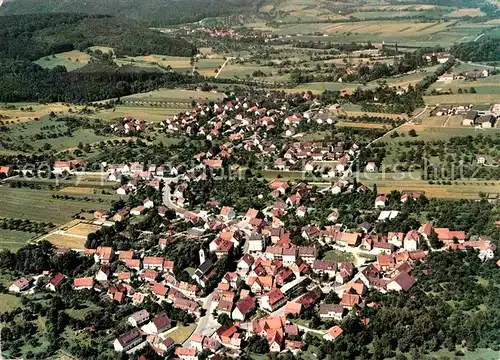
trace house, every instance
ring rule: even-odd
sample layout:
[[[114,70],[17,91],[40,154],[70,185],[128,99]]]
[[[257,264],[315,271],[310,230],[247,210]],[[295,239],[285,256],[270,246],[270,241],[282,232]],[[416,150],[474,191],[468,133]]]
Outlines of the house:
[[[51,291],[56,291],[62,284],[65,278],[64,274],[58,273],[51,277],[46,286],[46,288],[50,290]]]
[[[0,174],[1,174],[5,177],[9,177],[12,173],[12,167],[10,166],[0,166]]]
[[[143,268],[146,269],[152,269],[163,270],[164,260],[164,258],[160,257],[152,257],[148,256],[143,258]]]
[[[245,321],[249,314],[250,315],[256,308],[256,303],[254,299],[250,296],[247,296],[243,298],[240,298],[236,304],[234,309],[232,313],[232,319],[238,321]]]
[[[244,218],[247,221],[249,221],[254,218],[257,218],[259,211],[251,208],[250,210],[249,208]]]
[[[143,204],[143,207],[146,209],[150,209],[154,207],[154,202],[152,200],[148,199],[146,199]]]
[[[342,321],[345,316],[346,311],[345,310],[343,306],[339,304],[321,304],[319,310],[319,314],[320,318],[325,319],[333,319],[338,321]]]
[[[287,315],[289,314],[300,315],[300,314],[302,310],[302,304],[297,302],[288,301],[285,305],[284,310],[284,314]]]
[[[239,261],[237,264],[237,272],[242,276],[246,275],[250,270],[250,269],[254,262],[254,258],[250,255],[249,254],[245,254]]]
[[[196,316],[200,316],[200,306],[194,301],[189,299],[178,297],[177,296],[174,300],[173,305],[174,308],[180,309],[185,311]]]
[[[94,279],[91,277],[85,277],[81,278],[75,278],[73,284],[73,286],[74,290],[91,289],[93,288],[94,284]]]
[[[202,352],[203,350],[203,344],[205,337],[205,336],[199,333],[195,333],[191,336],[190,341],[190,345],[195,348],[198,352]]]
[[[377,197],[375,201],[375,207],[378,208],[385,207],[385,205],[387,200],[387,196],[383,194],[382,194],[378,196]]]
[[[483,116],[479,116],[475,121],[475,124],[479,125],[483,128],[490,128],[494,127],[496,121],[496,117],[492,115],[481,115]]]
[[[270,291],[263,296],[262,295],[260,307],[265,310],[272,312],[284,305],[286,303],[287,299],[283,293],[280,289],[275,288]]]
[[[413,251],[417,250],[419,244],[420,238],[420,234],[418,231],[414,230],[410,230],[405,236],[403,245],[405,250],[409,251]]]
[[[387,238],[388,243],[389,243],[399,248],[403,246],[403,241],[405,234],[401,232],[389,232]]]
[[[160,334],[171,328],[172,326],[171,322],[167,314],[160,314],[155,317],[145,326],[143,328],[144,331],[150,334]]]
[[[479,114],[480,113],[476,110],[469,110],[465,115],[461,125],[472,126],[475,124],[475,120],[478,118]]]
[[[484,154],[477,154],[476,159],[477,164],[479,164],[484,165],[486,161],[486,156],[485,158]]]
[[[220,215],[223,219],[228,220],[234,219],[236,215],[234,210],[232,207],[224,206],[223,206],[220,212]]]
[[[101,267],[94,278],[98,281],[107,281],[110,276],[111,272],[111,269],[106,265],[102,266]]]
[[[12,292],[19,293],[28,289],[30,285],[30,280],[24,277],[22,277],[14,282],[9,288],[9,291]]]
[[[308,264],[311,266],[316,259],[318,255],[318,249],[314,246],[299,246],[298,249],[298,256]]]
[[[437,82],[448,82],[452,81],[456,78],[456,74],[444,73],[437,79]]]
[[[334,326],[327,331],[327,335],[326,333],[322,338],[328,341],[333,341],[337,339],[338,337],[342,335],[343,331],[337,324],[336,326]]]
[[[145,323],[149,320],[150,315],[148,311],[145,309],[140,310],[134,313],[128,317],[127,322],[131,325],[135,327],[137,327]]]
[[[199,358],[196,356],[197,350],[193,347],[177,347],[174,352],[175,356],[183,360],[196,360]]]
[[[94,258],[96,262],[99,262],[104,265],[108,265],[113,259],[115,255],[115,253],[112,247],[98,246],[95,253]]]
[[[405,272],[401,272],[389,282],[386,287],[388,289],[386,290],[401,291],[401,290],[405,291],[409,290],[416,282],[416,279],[412,277],[412,276]]]
[[[357,294],[353,294],[345,292],[343,295],[340,303],[344,308],[351,309],[361,304],[361,296]]]
[[[284,340],[284,338],[282,334],[278,331],[274,331],[268,340],[269,344],[269,348],[270,352],[281,352],[283,348]]]
[[[314,261],[311,268],[313,272],[321,275],[326,274],[331,278],[335,277],[336,270],[337,266],[336,262],[329,260],[314,260]]]
[[[248,252],[262,252],[265,244],[265,242],[262,234],[257,233],[253,232],[250,236],[248,240]]]
[[[343,246],[349,246],[353,247],[356,246],[361,235],[360,233],[348,233],[342,232],[338,238],[336,239],[336,243]]]
[[[115,351],[120,352],[124,351],[128,352],[130,350],[134,348],[138,348],[141,344],[146,344],[143,333],[139,329],[135,328],[123,334],[116,338],[113,344]]]
[[[374,162],[368,162],[368,163],[365,168],[365,171],[368,172],[375,172],[377,167],[376,168],[376,163]]]
[[[209,259],[207,259],[196,269],[192,276],[201,287],[205,287],[207,282],[215,275],[215,270],[212,261]]]
[[[175,343],[173,339],[169,337],[165,339],[158,342],[155,347],[155,351],[161,356],[166,356],[171,353],[174,349],[175,347]],[[157,338],[160,339],[162,338]]]
[[[139,206],[135,207],[130,210],[130,214],[136,216],[138,216],[144,213],[145,211],[145,207],[143,206]]]

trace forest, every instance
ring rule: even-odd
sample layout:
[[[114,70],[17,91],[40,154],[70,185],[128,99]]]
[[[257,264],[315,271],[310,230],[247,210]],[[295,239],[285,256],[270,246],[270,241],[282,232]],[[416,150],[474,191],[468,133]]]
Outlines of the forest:
[[[136,1],[132,0],[85,0],[85,6],[81,6],[80,0],[36,0],[23,0],[21,1],[6,1],[0,11],[0,15],[6,14],[47,13],[68,13],[78,9],[88,14],[108,14],[129,20],[136,20],[146,23],[150,26],[161,26],[198,21],[205,18],[221,16],[249,11],[259,8],[264,0],[199,0],[181,1],[147,0]]]
[[[115,55],[119,56],[124,55],[134,56],[154,53],[166,55],[185,56],[190,56],[196,53],[196,48],[189,42],[183,39],[170,36],[144,27],[133,21],[126,21],[104,15],[94,16],[79,14],[37,14],[35,15],[5,16],[0,23],[0,33],[3,34],[0,44],[0,59],[36,60],[42,57],[75,49],[82,51],[91,46],[106,46],[114,48]]]
[[[458,44],[453,47],[451,51],[458,59],[465,61],[500,61],[500,39],[491,37],[484,37],[479,41],[474,41],[463,43]]]

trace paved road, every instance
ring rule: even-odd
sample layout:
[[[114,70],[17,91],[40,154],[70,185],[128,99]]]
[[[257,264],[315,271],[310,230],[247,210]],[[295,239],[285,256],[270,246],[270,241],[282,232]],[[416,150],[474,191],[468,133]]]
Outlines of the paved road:
[[[197,216],[197,214],[193,212],[187,210],[173,203],[171,199],[171,195],[170,182],[175,181],[171,178],[170,181],[165,181],[165,185],[163,191],[163,204],[168,208],[175,211],[177,213],[182,214],[186,217],[193,216]]]
[[[196,328],[192,334],[199,333],[208,337],[212,335],[221,325],[217,321],[212,315],[217,306],[217,302],[213,302],[210,295],[203,299],[203,304],[202,306],[206,311],[205,315],[198,320]],[[183,344],[184,347],[189,347],[191,340],[190,336]]]

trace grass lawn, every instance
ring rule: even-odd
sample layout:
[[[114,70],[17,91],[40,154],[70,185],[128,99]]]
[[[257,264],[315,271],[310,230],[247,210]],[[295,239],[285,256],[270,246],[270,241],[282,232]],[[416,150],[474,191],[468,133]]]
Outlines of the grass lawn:
[[[15,251],[25,245],[27,241],[36,236],[38,234],[34,233],[26,232],[14,230],[0,229],[0,249],[7,249],[11,251]]]
[[[173,339],[175,343],[180,344],[182,344],[189,338],[196,328],[196,324],[194,323],[187,326],[183,326],[182,324],[178,323],[178,327],[174,331],[170,332],[167,336]]]
[[[148,122],[159,122],[165,120],[168,115],[176,115],[189,109],[191,107],[186,104],[173,104],[172,102],[173,107],[161,107],[163,106],[153,107],[149,106],[149,103],[145,102],[144,105],[138,105],[134,106],[129,103],[126,105],[119,105],[112,109],[100,110],[89,117],[91,117],[111,121],[118,118],[129,117],[139,119]]]
[[[194,273],[196,269],[191,267],[186,268],[185,271],[189,274],[190,278]]]
[[[331,260],[339,262],[352,262],[355,258],[349,253],[336,250],[329,250],[324,254],[324,258],[327,260]]]
[[[11,294],[2,294],[4,293],[0,294],[0,312],[6,312],[14,310],[16,308],[21,306],[21,298]]]
[[[90,312],[95,310],[99,310],[100,308],[94,304],[89,302],[82,304],[82,307],[79,309],[66,309],[65,312],[70,316],[76,319],[78,319],[82,320],[85,318],[86,314]]]
[[[28,219],[35,221],[51,222],[57,225],[63,224],[69,221],[74,214],[80,213],[82,209],[87,210],[95,209],[105,207],[109,207],[110,203],[118,197],[107,195],[90,195],[82,196],[77,200],[52,199],[52,195],[57,193],[57,191],[43,190],[37,190],[25,188],[10,188],[5,186],[0,188],[0,197],[2,200],[2,205],[0,208],[0,217]],[[90,201],[84,201],[84,197],[90,198]],[[101,202],[97,201],[98,197],[104,200]],[[71,195],[77,197],[79,196]]]

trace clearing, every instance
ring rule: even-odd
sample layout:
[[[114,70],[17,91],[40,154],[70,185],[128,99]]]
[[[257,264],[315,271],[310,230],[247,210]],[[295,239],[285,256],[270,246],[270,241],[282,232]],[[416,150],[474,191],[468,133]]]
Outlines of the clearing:
[[[7,249],[13,251],[15,251],[22,247],[31,239],[38,235],[35,233],[13,230],[4,229],[0,229],[0,249]]]
[[[76,50],[72,50],[74,51],[65,52],[44,57],[39,59],[35,61],[35,63],[45,68],[51,69],[57,66],[62,66],[66,67],[67,71],[75,70],[87,65],[91,58],[91,56],[83,52]]]

